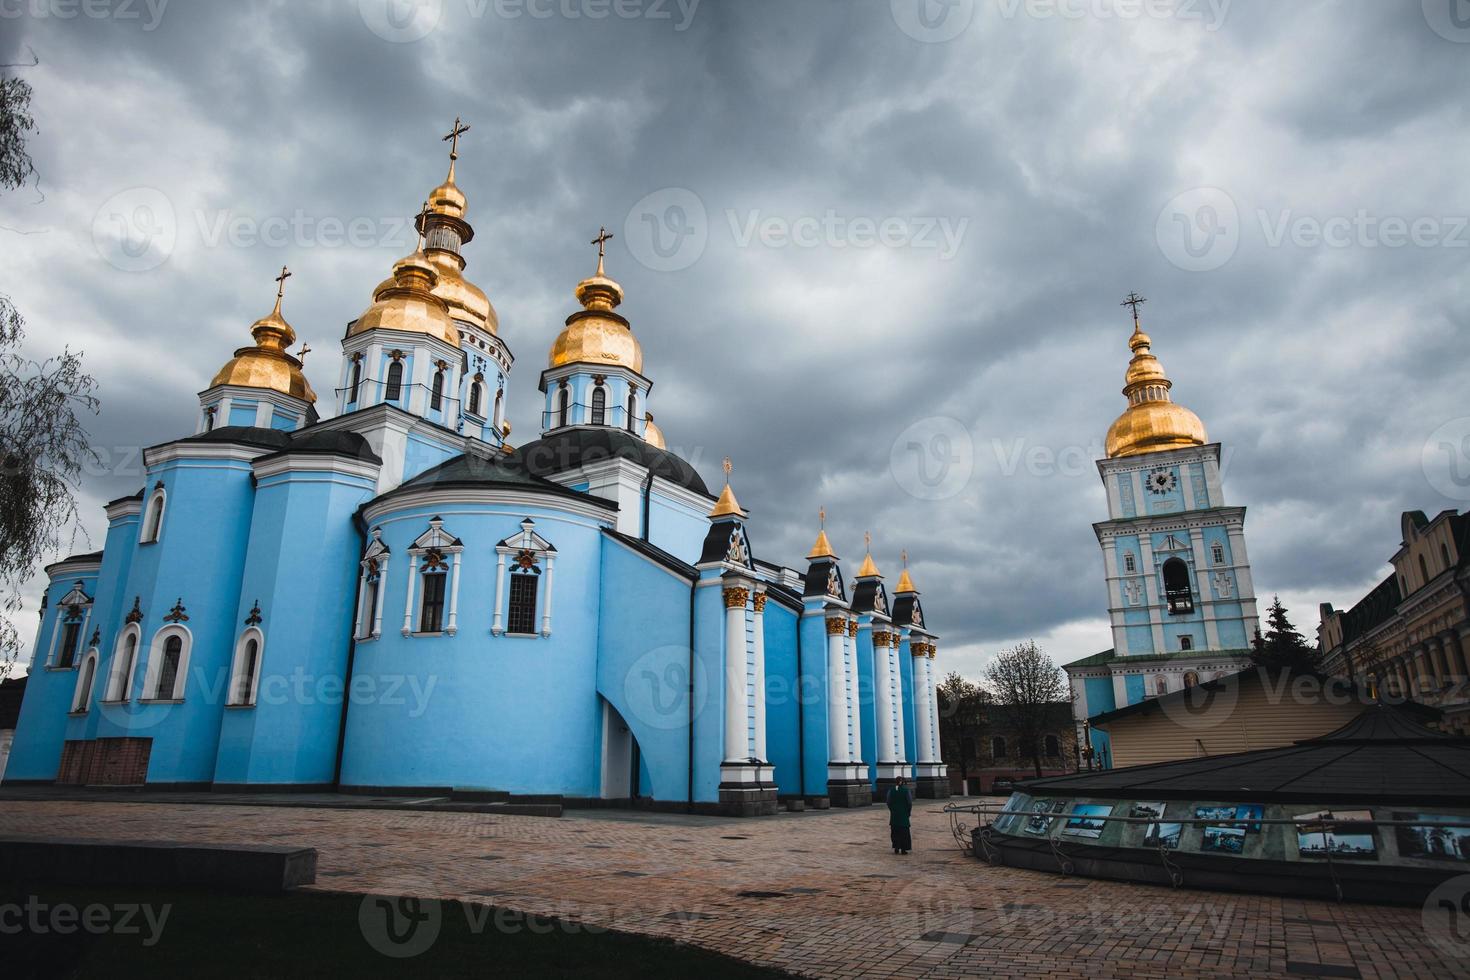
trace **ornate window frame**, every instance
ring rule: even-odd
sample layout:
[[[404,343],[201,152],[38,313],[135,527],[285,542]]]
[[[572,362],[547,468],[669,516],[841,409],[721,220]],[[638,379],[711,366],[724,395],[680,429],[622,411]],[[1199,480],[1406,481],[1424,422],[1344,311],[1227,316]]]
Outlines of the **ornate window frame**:
[[[139,544],[145,545],[158,543],[161,539],[161,534],[167,511],[167,492],[163,483],[159,480],[143,509],[140,529]]]
[[[94,600],[84,592],[84,580],[77,580],[73,586],[58,603],[58,610],[52,633],[51,642],[46,661],[47,668],[57,670],[75,670],[79,665],[82,657],[75,655],[83,651]],[[78,625],[73,663],[62,666],[58,661],[62,637],[66,634],[66,626],[73,623]]]
[[[172,623],[161,628],[156,632],[150,645],[148,668],[145,675],[144,695],[139,701],[157,703],[178,703],[183,701],[186,688],[187,675],[193,644],[192,632],[180,623]],[[165,695],[156,689],[159,682],[165,645],[168,639],[174,636],[180,637],[181,645],[178,665],[174,679],[173,690]]]
[[[130,699],[134,679],[141,649],[141,630],[136,622],[129,622],[119,634],[114,646],[113,654],[108,673],[107,685],[103,693],[102,703],[125,703]],[[126,676],[121,676],[122,657],[127,649],[127,642],[130,638],[133,643],[131,657],[127,665]]]
[[[360,641],[380,638],[382,630],[382,619],[391,549],[381,540],[382,532],[381,526],[372,530],[372,540],[365,552],[360,564],[357,613],[355,619],[355,638]]]
[[[256,706],[259,689],[259,677],[263,660],[265,637],[259,626],[251,624],[240,636],[236,644],[230,672],[229,689],[226,706],[240,708]],[[256,651],[255,660],[248,679],[249,687],[242,692],[242,683],[247,679],[244,673],[245,653],[250,641],[256,642]]]
[[[443,635],[454,636],[457,632],[457,603],[463,542],[443,528],[443,519],[437,515],[429,520],[429,529],[413,542],[408,550],[409,560],[407,580],[405,610],[402,633],[405,637],[413,635],[434,636]],[[421,604],[416,603],[416,588],[421,562],[437,564],[444,562],[447,555],[450,566],[446,573],[449,578],[446,589],[447,608],[442,630],[429,633],[420,633]]]
[[[508,634],[505,630],[508,607],[507,577],[517,573],[507,569],[508,561],[513,561],[519,568],[528,570],[535,565],[545,565],[544,586],[537,589],[537,600],[540,623],[539,635],[544,638],[551,637],[555,559],[557,552],[555,547],[535,531],[535,522],[529,516],[520,523],[520,532],[500,542],[496,547],[497,557],[495,601],[491,632],[494,636],[532,637],[538,634]]]

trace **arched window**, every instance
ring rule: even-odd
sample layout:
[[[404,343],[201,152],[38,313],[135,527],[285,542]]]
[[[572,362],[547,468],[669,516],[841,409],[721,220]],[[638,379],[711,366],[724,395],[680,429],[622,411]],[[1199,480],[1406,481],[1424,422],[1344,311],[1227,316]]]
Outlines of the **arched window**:
[[[1162,696],[1168,693],[1168,687],[1167,678],[1163,675],[1157,675],[1154,682],[1154,692],[1156,696]]]
[[[354,404],[358,401],[362,377],[362,366],[360,360],[354,360],[352,369],[348,399],[348,404]]]
[[[439,633],[444,631],[444,619],[447,576],[447,568],[441,560],[437,565],[426,565],[423,571],[423,592],[418,631],[422,633]]]
[[[592,408],[591,425],[604,425],[606,412],[606,388],[599,382],[594,389],[592,397]]]
[[[1004,759],[1007,755],[1007,746],[1006,739],[1001,736],[994,736],[991,740],[991,754],[993,759]]]
[[[205,432],[212,432],[215,427],[215,423],[217,410],[215,406],[210,406],[205,409]]]
[[[558,395],[555,427],[562,427],[566,426],[568,421],[569,401],[569,390],[563,385],[560,389]]]
[[[1193,638],[1189,635],[1182,635],[1178,638],[1181,651],[1189,651],[1193,649]]]
[[[1443,564],[1445,568],[1449,568],[1452,564],[1447,546],[1441,542],[1441,555]]]
[[[385,395],[385,401],[397,401],[402,397],[403,365],[400,360],[393,360],[389,367]]]
[[[98,653],[95,648],[88,651],[81,668],[71,710],[74,714],[86,712],[89,708],[98,660]]]
[[[492,419],[494,427],[497,432],[502,431],[504,390],[498,388],[495,398]]]
[[[435,374],[432,381],[431,396],[431,409],[437,411],[442,410],[443,400],[443,391],[445,380],[443,369],[438,369]]]
[[[1190,583],[1188,568],[1184,561],[1178,558],[1171,558],[1164,563],[1162,571],[1166,598],[1170,614],[1181,615],[1192,613],[1194,609],[1192,590]]]
[[[237,706],[249,706],[255,703],[258,684],[261,648],[263,636],[259,630],[253,627],[243,634],[237,648],[231,676],[231,689],[229,705]]]
[[[1044,736],[1044,755],[1049,758],[1059,758],[1061,755],[1061,740],[1056,734],[1048,734]]]
[[[482,384],[478,381],[474,381],[470,387],[468,412],[472,415],[481,416],[482,389]]]
[[[627,414],[626,427],[629,432],[635,432],[635,428],[637,404],[637,388],[630,388],[627,404]]]
[[[80,643],[82,624],[80,610],[74,609],[68,613],[68,619],[62,623],[60,642],[55,663],[58,668],[71,668],[75,663],[77,650]]]
[[[108,686],[104,694],[104,701],[120,702],[128,700],[131,690],[133,674],[136,661],[139,633],[136,625],[127,628],[118,641],[109,678]]]
[[[1430,578],[1425,557],[1422,554],[1418,556],[1418,562],[1423,582],[1427,583]]]
[[[140,543],[154,543],[159,541],[166,504],[166,492],[162,487],[158,487],[150,499],[144,518],[140,539]]]
[[[148,699],[166,701],[182,699],[185,686],[191,638],[187,630],[179,625],[163,628],[155,637],[150,655],[148,682],[146,689]]]
[[[1193,688],[1199,684],[1199,677],[1197,673],[1193,671],[1185,672],[1183,680],[1184,687],[1187,689]]]

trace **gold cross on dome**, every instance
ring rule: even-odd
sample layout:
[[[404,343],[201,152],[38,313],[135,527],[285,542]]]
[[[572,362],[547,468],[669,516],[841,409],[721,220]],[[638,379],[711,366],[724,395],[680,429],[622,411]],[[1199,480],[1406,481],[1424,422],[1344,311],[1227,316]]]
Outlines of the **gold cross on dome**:
[[[470,130],[470,125],[461,125],[461,119],[457,116],[452,129],[450,133],[443,137],[443,141],[451,141],[451,160],[457,160],[457,145],[459,137]]]
[[[819,509],[819,520],[821,529],[825,529],[825,522],[827,515],[824,506]]]
[[[426,244],[427,218],[431,212],[430,205],[427,199],[423,204],[421,210],[417,216],[418,244],[418,250],[422,251]]]
[[[868,552],[871,552],[871,548],[872,536],[870,531],[865,531],[864,535],[865,547]]]
[[[901,551],[901,559],[903,568],[907,569],[908,558],[908,554],[906,550]]]
[[[1147,303],[1147,299],[1138,295],[1136,292],[1131,291],[1128,297],[1119,305],[1132,307],[1135,326],[1139,324],[1139,307]]]
[[[732,460],[729,456],[725,456],[723,462],[723,469],[725,477],[725,482],[728,487],[730,482],[730,478],[733,468]]]
[[[302,347],[297,354],[298,359],[304,366],[305,357],[313,350],[306,344],[304,342]]]
[[[277,298],[280,299],[283,295],[285,280],[293,275],[286,266],[283,265],[281,272],[275,279],[278,284],[278,291]]]

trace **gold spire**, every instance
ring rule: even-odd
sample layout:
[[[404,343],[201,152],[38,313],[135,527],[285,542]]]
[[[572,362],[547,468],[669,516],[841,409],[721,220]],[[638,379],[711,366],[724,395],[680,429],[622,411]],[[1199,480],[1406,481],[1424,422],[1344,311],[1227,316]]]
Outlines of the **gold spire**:
[[[223,366],[211,382],[211,387],[224,384],[273,390],[314,403],[316,398],[302,371],[302,362],[290,354],[290,348],[296,339],[296,333],[281,313],[285,280],[294,275],[284,266],[276,279],[278,288],[273,309],[270,314],[256,321],[250,329],[256,346],[237,349],[233,358]]]
[[[657,449],[666,450],[667,446],[666,440],[660,428],[654,424],[654,418],[652,413],[645,413],[645,424],[643,436],[645,442]]]
[[[733,468],[730,457],[726,456],[723,462],[723,467],[725,475],[725,485],[717,502],[708,517],[715,518],[734,516],[743,518],[747,516],[736,499],[730,484],[730,475]]]
[[[865,556],[857,574],[857,578],[874,577],[881,577],[881,573],[877,567],[871,553],[872,534],[866,531],[864,535],[865,547]]]
[[[825,532],[825,525],[826,513],[824,507],[819,510],[820,530],[811,552],[807,557],[808,561],[827,558],[836,559],[836,555]]]
[[[1159,361],[1151,352],[1152,340],[1142,329],[1137,308],[1148,301],[1134,292],[1122,304],[1133,308],[1134,330],[1128,342],[1133,355],[1126,373],[1124,393],[1130,405],[1109,429],[1105,446],[1107,457],[1114,458],[1170,449],[1204,445],[1207,440],[1205,429],[1198,416],[1184,406],[1173,403],[1169,394],[1172,384]]]
[[[623,366],[641,374],[643,358],[641,346],[632,332],[629,322],[614,310],[624,301],[624,291],[620,284],[605,273],[605,244],[612,236],[604,228],[592,243],[599,247],[598,269],[594,276],[579,283],[575,295],[584,308],[567,318],[566,327],[553,342],[548,361],[548,367],[555,368],[574,363],[585,363]]]
[[[901,558],[903,565],[901,575],[895,588],[895,594],[912,593],[917,593],[908,569],[908,555],[906,550],[901,553]]]

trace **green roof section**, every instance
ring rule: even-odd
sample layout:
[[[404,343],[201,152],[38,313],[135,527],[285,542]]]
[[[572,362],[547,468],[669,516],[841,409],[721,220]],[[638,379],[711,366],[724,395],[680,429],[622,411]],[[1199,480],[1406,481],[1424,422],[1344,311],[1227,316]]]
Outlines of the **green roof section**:
[[[1246,649],[1205,650],[1193,650],[1159,654],[1128,656],[1118,656],[1113,648],[1062,666],[1064,669],[1095,667],[1102,666],[1116,662],[1129,665],[1141,665],[1215,657],[1249,657],[1253,651]]]

